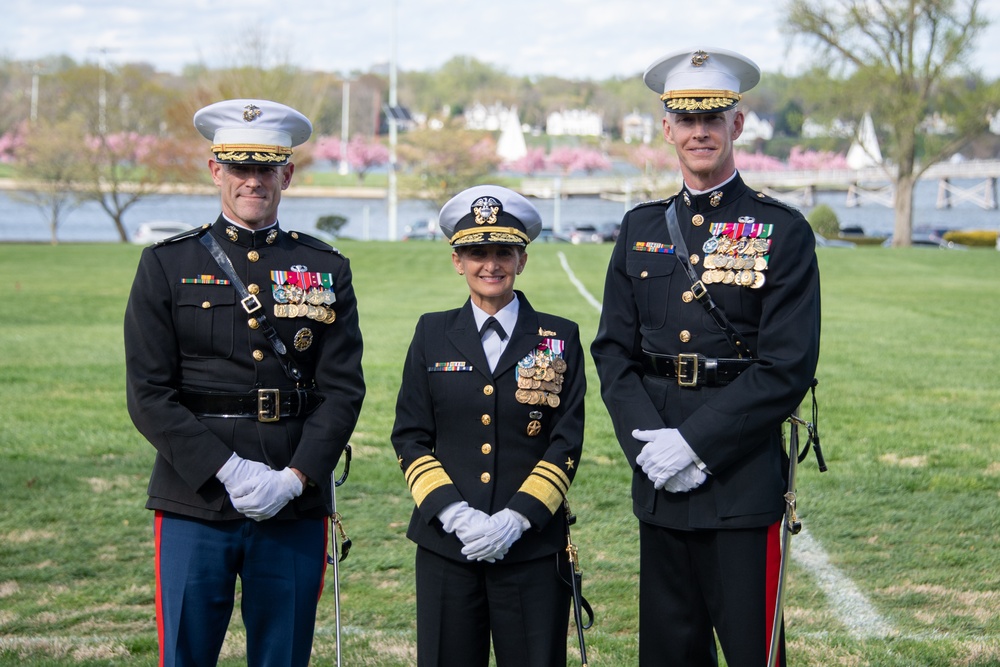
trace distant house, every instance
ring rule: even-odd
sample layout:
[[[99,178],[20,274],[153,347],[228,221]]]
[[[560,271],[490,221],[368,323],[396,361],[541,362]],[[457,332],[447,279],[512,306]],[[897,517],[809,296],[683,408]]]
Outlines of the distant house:
[[[653,117],[648,114],[640,114],[637,110],[625,115],[622,121],[622,137],[625,143],[640,142],[644,144],[649,144],[652,140],[654,132],[654,124]]]
[[[516,111],[510,109],[499,103],[495,103],[489,106],[476,102],[465,110],[463,115],[466,130],[489,131],[499,131],[508,125],[508,117],[513,113],[516,117]]]
[[[553,112],[548,115],[546,123],[546,134],[552,136],[603,136],[603,120],[600,114],[586,110],[573,109],[563,111]]]
[[[810,118],[806,118],[803,123],[801,133],[803,138],[823,138],[830,137],[849,138],[853,137],[855,133],[855,129],[853,124],[836,119],[827,124],[822,124]]]
[[[759,117],[755,112],[749,111],[744,114],[744,123],[742,135],[733,143],[738,146],[756,146],[773,138],[774,129],[772,123]]]

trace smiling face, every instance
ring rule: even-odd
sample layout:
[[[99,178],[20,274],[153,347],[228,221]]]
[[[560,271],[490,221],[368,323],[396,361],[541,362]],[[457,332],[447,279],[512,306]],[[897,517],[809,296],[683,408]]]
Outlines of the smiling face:
[[[515,278],[523,270],[527,260],[527,254],[520,246],[495,244],[462,247],[452,252],[453,264],[460,275],[464,274],[470,289],[470,295],[473,303],[489,314],[494,314],[512,301]]]
[[[718,113],[668,113],[663,120],[663,127],[665,140],[675,147],[684,179],[689,187],[699,190],[708,190],[730,177],[736,169],[732,142],[742,134],[744,117],[741,111],[732,110]]]
[[[292,162],[282,166],[249,165],[239,164],[221,164],[212,159],[208,161],[213,180],[220,190],[223,213],[229,218],[251,229],[259,229],[273,224],[276,220],[281,194],[290,184],[294,168]]]

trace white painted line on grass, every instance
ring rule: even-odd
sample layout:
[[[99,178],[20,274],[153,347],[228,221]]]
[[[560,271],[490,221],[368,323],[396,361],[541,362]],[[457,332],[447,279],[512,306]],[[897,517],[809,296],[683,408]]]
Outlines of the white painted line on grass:
[[[865,638],[894,636],[898,634],[889,622],[880,615],[872,604],[851,579],[832,564],[822,546],[804,530],[791,539],[791,557],[814,577],[841,623],[846,627],[853,638]],[[585,299],[600,313],[603,307],[576,277],[568,263],[564,253],[560,251],[558,255],[563,268],[571,282]]]
[[[569,279],[586,301],[592,305],[600,314],[602,307],[601,303],[594,298],[578,278],[577,278],[569,265],[565,255],[561,250],[558,254],[561,264]]]
[[[830,605],[854,639],[894,637],[898,633],[885,618],[881,616],[872,604],[850,578],[834,565],[830,563],[829,558],[822,546],[804,529],[790,540],[792,558],[813,576],[821,590],[825,593]]]

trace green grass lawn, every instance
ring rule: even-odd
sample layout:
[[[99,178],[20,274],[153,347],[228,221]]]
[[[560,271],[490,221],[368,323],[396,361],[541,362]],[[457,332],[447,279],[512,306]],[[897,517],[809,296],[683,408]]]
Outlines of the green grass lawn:
[[[880,630],[858,626],[856,614],[823,585],[822,576],[793,561],[786,613],[790,665],[981,666],[1000,665],[1000,361],[996,332],[1000,299],[1000,254],[993,250],[820,249],[824,314],[819,380],[820,430],[830,471],[819,475],[812,458],[799,471],[799,512],[809,535],[826,553],[830,565],[865,596],[883,623]],[[33,245],[6,244],[0,252],[0,665],[156,665],[157,657],[153,602],[152,514],[142,507],[153,450],[134,429],[125,411],[122,316],[140,249],[132,246],[96,244]],[[341,248],[352,260],[366,345],[364,363],[369,391],[353,441],[352,476],[337,496],[354,549],[341,567],[345,665],[390,667],[414,664],[414,546],[403,536],[412,504],[389,441],[401,364],[417,318],[423,312],[460,306],[467,294],[464,281],[454,273],[445,243],[344,243]],[[571,491],[586,592],[598,618],[587,634],[589,664],[620,667],[637,663],[637,528],[630,509],[629,475],[599,395],[596,375],[588,353],[587,430],[579,475]],[[600,300],[609,246],[532,246],[527,271],[517,280],[536,308],[577,320],[586,344],[594,337],[599,313],[571,285],[560,263],[560,252],[586,289]],[[331,665],[334,657],[334,601],[323,597],[312,664]],[[224,650],[224,665],[242,665],[244,631],[236,617]]]

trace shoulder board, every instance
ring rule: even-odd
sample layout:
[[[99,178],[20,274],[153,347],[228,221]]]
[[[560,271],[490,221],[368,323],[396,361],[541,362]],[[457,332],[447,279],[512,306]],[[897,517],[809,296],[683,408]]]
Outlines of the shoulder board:
[[[755,199],[761,202],[777,206],[801,215],[801,211],[796,207],[782,200],[773,197],[765,193],[751,189],[749,190],[753,193]]]
[[[200,236],[210,228],[211,224],[206,223],[200,227],[196,227],[168,238],[158,241],[153,244],[153,247],[157,247],[193,237]]]
[[[666,205],[670,203],[677,195],[670,195],[672,196],[663,199],[651,200],[639,203],[634,206],[632,210],[650,206],[659,205]]]
[[[343,254],[336,248],[317,238],[298,231],[290,231],[289,236],[294,240],[302,244],[318,250],[334,253],[343,256]]]

